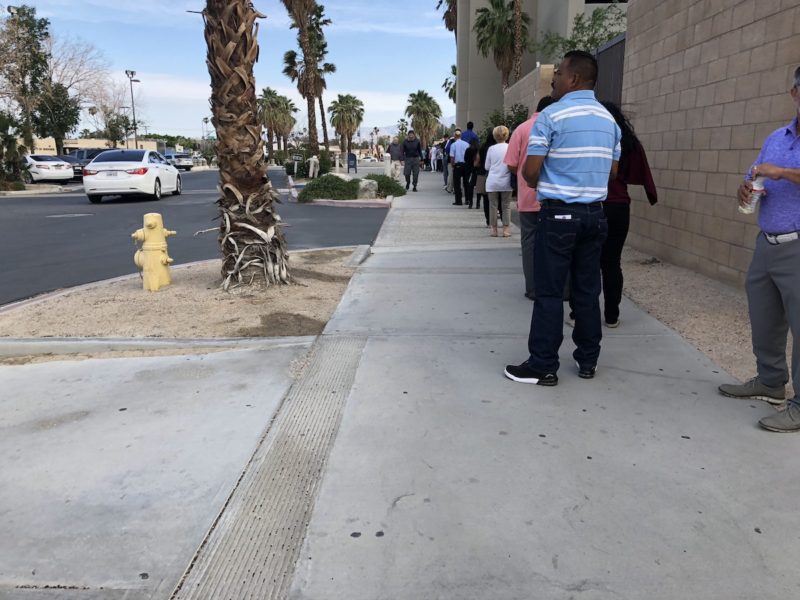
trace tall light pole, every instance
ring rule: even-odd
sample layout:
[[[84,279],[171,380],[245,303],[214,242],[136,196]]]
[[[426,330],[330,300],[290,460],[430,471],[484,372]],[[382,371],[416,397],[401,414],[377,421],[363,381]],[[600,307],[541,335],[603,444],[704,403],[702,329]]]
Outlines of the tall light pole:
[[[136,72],[132,70],[126,70],[125,73],[128,78],[130,82],[131,98],[132,103],[133,125],[135,147],[138,151],[138,139],[136,118],[135,107],[134,95],[133,90],[133,83],[138,83],[141,81],[135,78]]]

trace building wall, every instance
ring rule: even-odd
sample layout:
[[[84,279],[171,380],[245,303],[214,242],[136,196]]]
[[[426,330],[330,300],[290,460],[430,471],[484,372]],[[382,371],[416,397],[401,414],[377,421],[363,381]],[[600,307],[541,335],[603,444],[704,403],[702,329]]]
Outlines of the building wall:
[[[540,98],[550,94],[554,65],[540,65],[507,89],[504,94],[504,108],[507,110],[515,104],[521,104],[529,108],[529,114],[533,112]]]
[[[109,142],[104,139],[86,139],[80,138],[72,140],[64,140],[64,148],[66,153],[78,149],[110,148]],[[31,154],[46,155],[56,155],[56,146],[54,138],[34,138],[34,148]],[[141,139],[141,137],[138,141],[140,149],[155,151],[158,150],[156,141]],[[117,146],[120,148],[126,148],[125,142]],[[132,138],[129,142],[129,146],[134,147]]]
[[[793,105],[788,94],[792,72],[800,63],[800,7],[797,0],[633,0],[629,1],[622,102],[646,150],[659,192],[659,204],[650,208],[639,188],[632,188],[634,198],[629,244],[650,254],[728,282],[743,283],[758,230],[754,216],[741,215],[736,209],[735,194],[744,174],[755,159],[764,137],[793,118]]]

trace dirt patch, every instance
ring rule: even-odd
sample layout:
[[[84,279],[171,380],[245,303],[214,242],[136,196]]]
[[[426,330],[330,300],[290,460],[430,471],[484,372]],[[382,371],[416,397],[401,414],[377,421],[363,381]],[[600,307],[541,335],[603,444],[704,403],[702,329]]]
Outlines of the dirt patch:
[[[142,291],[140,278],[116,282],[89,289],[77,291],[0,314],[0,337],[109,337],[200,338],[302,336],[319,334],[337,306],[355,269],[343,265],[352,252],[352,248],[293,253],[290,257],[290,272],[296,281],[293,285],[240,287],[228,292],[221,291],[220,263],[216,261],[172,270],[174,284],[156,293]],[[12,364],[7,361],[31,362],[26,356],[2,359],[2,364]]]
[[[644,310],[677,332],[685,339],[733,376],[742,381],[755,376],[755,360],[752,350],[750,326],[746,294],[743,289],[727,285],[686,269],[655,260],[650,256],[626,247],[623,254],[622,265],[625,278],[624,293]],[[624,328],[624,313],[622,317]]]

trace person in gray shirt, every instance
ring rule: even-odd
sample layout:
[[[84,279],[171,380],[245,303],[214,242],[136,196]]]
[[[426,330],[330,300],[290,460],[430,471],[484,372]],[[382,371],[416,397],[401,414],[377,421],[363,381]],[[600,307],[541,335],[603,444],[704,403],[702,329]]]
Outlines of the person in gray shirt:
[[[422,157],[422,147],[413,130],[409,130],[406,140],[402,143],[404,166],[405,164],[404,173],[407,191],[411,185],[413,173],[413,191],[418,192],[417,188],[420,168],[420,164]]]
[[[387,150],[390,160],[390,176],[399,181],[400,181],[400,173],[403,163],[404,158],[403,151],[403,146],[399,143],[399,139],[396,135],[392,140],[392,141]]]

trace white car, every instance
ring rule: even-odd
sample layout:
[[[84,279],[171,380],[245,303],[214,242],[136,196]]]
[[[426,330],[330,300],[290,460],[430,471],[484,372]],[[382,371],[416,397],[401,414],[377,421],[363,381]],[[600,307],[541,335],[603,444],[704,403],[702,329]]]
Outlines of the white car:
[[[191,155],[187,153],[169,153],[165,155],[167,161],[178,169],[181,170],[191,171],[194,165],[194,162]]]
[[[99,203],[103,196],[116,195],[148,195],[154,200],[160,200],[163,193],[170,192],[176,196],[182,193],[182,183],[180,175],[175,167],[169,164],[163,156],[153,151],[116,149],[102,152],[85,167],[83,173],[83,183],[85,192],[92,203]]]
[[[45,180],[51,180],[63,182],[69,181],[73,176],[73,170],[71,164],[54,156],[40,155],[26,155],[24,158],[28,168],[22,173],[23,181],[27,184]]]
[[[368,156],[358,159],[362,162],[378,162],[376,161],[378,160],[371,156]]]

